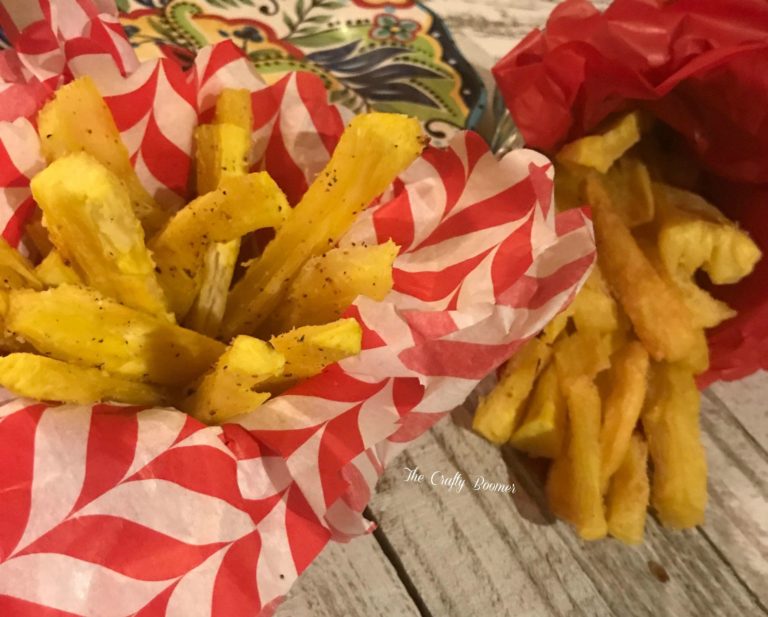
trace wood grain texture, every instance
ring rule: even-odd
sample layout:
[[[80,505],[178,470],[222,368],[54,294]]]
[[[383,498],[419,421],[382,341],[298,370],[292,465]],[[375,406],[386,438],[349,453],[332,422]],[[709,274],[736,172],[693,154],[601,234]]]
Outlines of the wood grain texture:
[[[374,537],[370,535],[358,539],[348,544],[329,544],[319,557],[311,564],[292,588],[287,598],[277,611],[274,617],[338,617],[342,615],[349,617],[419,617],[418,611]]]
[[[468,430],[470,413],[464,407],[454,413],[453,422],[443,422],[401,456],[385,474],[371,508],[433,615],[527,615],[533,617],[569,615],[694,616],[767,615],[764,592],[759,582],[766,580],[765,523],[768,518],[765,484],[768,465],[753,448],[739,441],[728,411],[704,402],[704,426],[711,470],[711,502],[705,527],[687,532],[668,532],[649,519],[644,545],[630,548],[610,539],[594,543],[581,542],[567,525],[553,522],[544,505],[540,479],[535,468],[511,451],[499,451]],[[403,467],[417,467],[426,475],[438,470],[448,477],[458,471],[467,479],[480,474],[494,481],[514,480],[519,492],[513,496],[464,490],[458,494],[441,487],[405,483]],[[660,582],[651,563],[660,564],[670,580]],[[725,444],[737,445],[738,454]]]

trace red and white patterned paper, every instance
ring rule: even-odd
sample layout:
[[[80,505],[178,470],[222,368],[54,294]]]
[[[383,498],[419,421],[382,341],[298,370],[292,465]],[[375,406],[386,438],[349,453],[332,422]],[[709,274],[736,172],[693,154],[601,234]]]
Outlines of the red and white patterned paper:
[[[247,617],[271,615],[296,578],[331,539],[345,541],[371,529],[361,514],[384,467],[401,449],[465,399],[474,386],[532,336],[574,296],[595,258],[590,221],[578,210],[555,216],[552,200],[552,167],[543,156],[523,149],[496,161],[479,135],[463,132],[444,150],[429,148],[357,222],[341,243],[394,239],[403,249],[395,264],[393,292],[380,304],[361,297],[349,311],[363,325],[363,353],[334,366],[230,425],[209,428],[173,409],[140,409],[116,405],[60,406],[13,399],[0,406],[0,615],[118,617]],[[29,195],[28,179],[42,167],[33,113],[58,84],[80,75],[91,74],[108,102],[143,181],[159,200],[180,205],[187,195],[194,125],[208,117],[217,93],[225,86],[249,87],[255,107],[253,166],[270,171],[293,203],[329,158],[348,113],[328,104],[321,82],[311,74],[296,74],[265,88],[233,45],[204,49],[190,73],[162,60],[139,65],[121,36],[110,2],[90,0],[4,1],[0,19],[19,53],[7,52],[0,65],[0,110],[7,110],[17,92],[28,92],[27,104],[0,122],[0,223],[9,242],[17,243],[35,206]]]

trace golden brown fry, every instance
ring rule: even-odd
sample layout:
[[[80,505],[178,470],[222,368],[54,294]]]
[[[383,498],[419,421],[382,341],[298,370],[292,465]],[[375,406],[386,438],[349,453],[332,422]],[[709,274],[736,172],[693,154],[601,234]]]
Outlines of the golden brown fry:
[[[81,153],[61,157],[33,178],[31,183],[32,193],[45,214],[45,223],[54,244],[64,257],[70,259],[83,279],[92,287],[128,306],[170,319],[164,295],[155,273],[155,264],[144,242],[144,231],[131,206],[128,192],[120,179],[89,154]]]
[[[533,388],[534,382],[549,360],[552,352],[551,347],[537,338],[532,338],[506,363],[499,378],[499,382],[487,397],[482,398],[477,406],[473,421],[473,429],[493,443],[501,445],[509,440],[521,417],[524,405]]]
[[[699,427],[700,397],[691,370],[678,365],[663,363],[654,366],[651,394],[642,416],[643,427],[647,438],[654,471],[651,489],[651,502],[664,526],[676,529],[689,528],[703,523],[707,499],[707,464]]]
[[[14,335],[22,337],[41,353],[63,361],[79,365],[103,368],[113,375],[165,385],[181,386],[202,375],[224,351],[225,346],[219,342],[151,315],[119,304],[102,296],[95,291],[68,285],[63,285],[45,291],[15,290],[8,293],[8,309],[5,317],[7,329]]]
[[[58,159],[74,153],[84,152],[92,156],[120,178],[126,184],[133,210],[149,234],[159,228],[167,218],[167,213],[158,205],[141,184],[134,170],[111,113],[90,77],[84,76],[58,88],[54,99],[48,102],[39,113],[37,120],[42,152],[48,164]]]
[[[269,343],[285,357],[284,372],[279,376],[264,383],[272,390],[282,390],[299,380],[308,378],[320,373],[328,366],[343,359],[360,354],[362,341],[362,330],[359,323],[353,317],[322,325],[304,326],[271,338]]]
[[[626,114],[613,121],[603,130],[595,134],[578,139],[565,145],[556,156],[557,160],[562,163],[578,164],[596,169],[601,173],[606,173],[615,161],[620,157],[631,147],[640,140],[644,120],[639,112],[635,111]]]
[[[225,242],[239,238],[249,232],[266,227],[278,227],[282,224],[289,209],[285,196],[276,184],[265,171],[244,176],[227,176],[222,179],[219,189],[199,197],[177,213],[150,243],[158,269],[158,276],[173,311],[180,320],[187,314],[200,288],[201,272],[205,251],[213,242]]]
[[[45,357],[28,353],[13,353],[0,359],[0,385],[17,395],[40,400],[50,400],[72,403],[85,404],[104,401],[142,405],[160,405],[166,403],[168,399],[167,395],[160,387],[115,377],[97,368],[84,367]]]
[[[650,174],[646,166],[639,160],[630,156],[623,156],[614,164],[604,177],[604,182],[618,214],[630,229],[653,221],[655,212],[655,203]]]
[[[596,386],[587,376],[581,376],[574,380],[566,395],[568,411],[568,426],[563,452],[552,462],[547,480],[546,491],[552,513],[571,523],[583,539],[592,540],[604,537],[607,532],[600,482],[600,460],[599,437],[601,417],[600,397]]]
[[[315,325],[330,322],[340,318],[342,314],[358,296],[365,296],[378,301],[383,300],[392,288],[392,265],[400,247],[390,240],[382,245],[336,248],[320,256],[311,258],[305,263],[290,286],[285,300],[273,313],[265,326],[270,332],[279,333],[301,325]]]
[[[639,433],[634,433],[631,437],[627,451],[621,464],[612,478],[606,499],[607,525],[609,534],[627,544],[639,544],[643,541],[644,528],[649,500],[650,488],[647,465],[648,461],[648,445]]]
[[[75,285],[82,284],[82,280],[72,267],[68,264],[57,250],[52,250],[35,269],[35,273],[46,287],[55,287],[64,284],[70,284]]]
[[[42,289],[42,284],[31,263],[1,237],[0,238],[0,286],[5,289],[28,287],[34,289]]]
[[[289,285],[307,259],[331,249],[349,228],[357,215],[385,190],[398,174],[411,164],[424,148],[424,138],[419,123],[415,119],[395,114],[372,113],[356,116],[344,132],[327,166],[317,177],[292,213],[289,219],[266,248],[261,257],[253,262],[230,294],[224,321],[223,335],[227,338],[239,333],[254,333],[283,299]]]
[[[610,391],[604,403],[603,410],[604,417],[600,435],[601,467],[601,482],[603,493],[607,490],[609,480],[624,460],[631,436],[640,416],[646,396],[649,359],[647,351],[639,342],[633,340],[615,354],[611,370],[611,382]]]
[[[560,455],[565,435],[567,416],[566,401],[560,389],[555,365],[551,362],[537,380],[527,408],[525,417],[519,428],[515,431],[510,439],[511,445],[535,457],[555,458]]]
[[[253,411],[270,397],[269,393],[259,392],[260,386],[269,379],[282,374],[285,362],[284,356],[263,341],[245,336],[237,336],[217,361],[211,371],[204,376],[194,392],[182,403],[182,409],[199,420],[211,424],[216,424],[226,421],[235,416]]]
[[[640,248],[627,227],[616,213],[599,177],[595,174],[587,179],[587,192],[592,208],[600,268],[606,280],[629,317],[639,338],[654,359],[659,360],[679,361],[689,356],[697,346],[699,338],[703,338],[703,331],[694,326],[691,314],[675,290],[660,277]]]
[[[595,266],[589,278],[574,300],[572,306],[573,320],[577,331],[590,331],[606,333],[614,332],[619,329],[619,321],[618,308],[600,272],[599,266]]]

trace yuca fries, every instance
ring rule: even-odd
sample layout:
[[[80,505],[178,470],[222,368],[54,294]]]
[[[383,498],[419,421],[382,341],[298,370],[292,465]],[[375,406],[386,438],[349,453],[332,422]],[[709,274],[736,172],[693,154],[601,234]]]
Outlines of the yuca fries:
[[[495,390],[478,406],[474,428],[496,444],[505,442],[533,456],[551,459],[546,491],[552,512],[573,524],[582,539],[596,539],[608,534],[628,544],[641,543],[649,503],[664,526],[682,530],[702,523],[707,499],[706,464],[699,428],[699,396],[694,376],[708,367],[708,350],[704,330],[732,317],[736,312],[698,285],[696,275],[703,271],[714,284],[733,283],[750,274],[762,255],[748,235],[699,195],[667,184],[671,177],[689,190],[701,175],[689,161],[660,151],[658,143],[645,139],[650,123],[634,112],[614,120],[601,132],[566,145],[556,157],[555,196],[559,209],[591,204],[598,250],[598,264],[572,304],[509,361]],[[664,167],[674,164],[668,176]]]
[[[252,116],[250,92],[226,90],[219,96],[214,123],[197,128],[197,197],[173,215],[163,212],[139,182],[106,104],[88,77],[66,85],[40,113],[38,125],[48,166],[32,180],[32,193],[43,211],[42,220],[33,221],[34,242],[43,259],[35,266],[7,244],[0,241],[0,349],[10,354],[0,358],[0,385],[24,397],[86,404],[104,400],[143,405],[172,404],[205,422],[218,423],[257,409],[265,400],[361,351],[362,331],[356,319],[338,319],[359,295],[381,300],[392,287],[392,264],[399,248],[390,241],[379,246],[335,249],[336,242],[359,214],[416,158],[426,141],[417,122],[404,116],[372,113],[355,120],[345,132],[329,164],[293,211],[281,190],[266,172],[249,173]],[[263,254],[252,259],[242,280],[230,292],[243,237],[265,227],[278,232]],[[269,322],[269,342],[248,336],[267,317],[265,311],[275,311]],[[226,309],[231,320],[221,322]]]

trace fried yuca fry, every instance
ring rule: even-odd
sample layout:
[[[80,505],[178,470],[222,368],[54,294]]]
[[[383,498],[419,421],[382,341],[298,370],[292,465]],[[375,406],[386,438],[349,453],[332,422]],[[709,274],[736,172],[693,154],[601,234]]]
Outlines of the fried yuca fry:
[[[259,258],[253,262],[231,292],[224,321],[223,336],[230,337],[239,333],[255,333],[284,297],[290,283],[306,260],[333,247],[354,221],[356,216],[387,188],[397,175],[412,163],[424,148],[425,140],[417,120],[399,114],[372,113],[356,116],[345,130],[327,166],[316,178],[295,208],[286,224],[280,229]]]
[[[353,317],[322,325],[304,326],[271,338],[269,343],[285,357],[283,374],[264,383],[272,390],[280,390],[293,385],[296,381],[317,375],[330,365],[343,359],[360,354],[362,342],[362,330],[360,324]]]
[[[289,288],[286,298],[270,317],[264,328],[274,333],[284,332],[300,325],[315,325],[330,322],[340,318],[343,312],[359,296],[365,296],[377,301],[382,301],[392,288],[392,264],[400,248],[390,240],[382,245],[335,248],[321,256],[310,258],[301,269]]]
[[[58,88],[53,99],[42,108],[37,117],[42,152],[48,164],[70,154],[82,152],[88,153],[120,178],[127,187],[132,208],[148,233],[157,230],[167,218],[167,214],[155,201],[143,187],[131,164],[130,158],[110,111],[90,77],[84,76]]]
[[[618,214],[630,229],[653,221],[655,213],[655,203],[650,174],[646,166],[639,160],[626,154],[616,161],[605,175],[604,182]]]
[[[42,289],[42,284],[31,263],[1,237],[0,238],[0,285],[4,288],[16,288],[27,287],[35,289]]]
[[[568,411],[568,426],[563,450],[550,467],[546,485],[546,492],[551,510],[556,515],[572,524],[582,539],[592,540],[604,537],[607,532],[600,482],[600,460],[599,437],[601,418],[601,404],[598,389],[588,377],[580,376],[573,381],[566,395]]]
[[[550,363],[537,380],[527,408],[525,417],[521,425],[512,435],[510,439],[510,444],[519,450],[524,451],[535,457],[556,458],[561,452],[565,434],[567,418],[567,410],[565,398],[560,389],[555,363]]]
[[[195,390],[181,405],[182,409],[202,422],[211,423],[221,423],[235,416],[252,411],[269,398],[271,393],[258,391],[260,384],[283,373],[285,357],[265,342],[251,337],[241,335],[235,338],[213,367],[203,378]]]
[[[609,534],[627,544],[640,544],[643,539],[650,489],[648,473],[648,445],[639,433],[633,433],[623,460],[612,478],[606,498],[606,515]]]
[[[254,230],[269,227],[280,227],[290,209],[285,196],[269,175],[264,171],[243,176],[226,176],[222,178],[218,189],[197,198],[177,213],[150,243],[157,264],[159,281],[165,291],[172,310],[181,321],[187,313],[200,288],[201,270],[205,251],[215,242],[225,242],[236,239]]]
[[[155,264],[144,242],[144,231],[131,206],[129,195],[123,183],[118,177],[89,154],[79,153],[61,157],[34,177],[31,183],[33,196],[44,212],[44,220],[52,241],[61,254],[70,259],[82,277],[90,286],[130,307],[171,320],[164,294],[155,274]]]
[[[543,342],[551,345],[557,340],[564,331],[568,323],[569,319],[571,319],[574,311],[573,302],[571,302],[566,309],[563,310],[552,319],[543,329],[538,338]]]
[[[648,353],[640,342],[632,341],[615,354],[611,368],[610,390],[603,406],[603,422],[600,433],[601,469],[601,484],[603,492],[607,491],[609,479],[618,469],[625,457],[632,433],[638,421],[646,397],[649,360]]]
[[[574,380],[582,376],[593,378],[599,373],[609,368],[611,355],[614,350],[614,338],[609,334],[596,331],[578,331],[558,340],[553,349],[556,368],[561,388],[566,392]]]
[[[619,329],[619,323],[618,308],[615,301],[611,295],[600,271],[599,266],[595,266],[585,284],[577,295],[572,304],[573,321],[578,331],[591,331],[609,333]]]
[[[693,326],[691,314],[675,290],[666,283],[655,270],[624,223],[615,211],[599,177],[595,173],[587,179],[586,188],[589,201],[593,208],[593,216],[600,268],[606,280],[632,322],[638,337],[655,360],[678,361],[690,356],[704,336],[702,329]]]
[[[509,360],[503,369],[498,383],[490,393],[479,401],[473,419],[473,429],[493,443],[500,445],[509,440],[522,415],[523,408],[533,388],[534,382],[549,360],[552,353],[551,347],[537,338],[532,338]]]
[[[113,375],[165,385],[179,386],[194,380],[207,370],[226,348],[222,343],[173,324],[161,318],[124,306],[102,296],[97,291],[69,285],[63,285],[45,291],[15,290],[8,292],[7,310],[4,317],[6,328],[11,334],[23,338],[41,353],[72,364],[102,368]]]
[[[219,96],[216,107],[215,124],[207,128],[199,127],[197,137],[197,190],[200,195],[217,188],[223,175],[244,175],[248,173],[253,119],[250,91],[225,89]],[[200,289],[187,317],[189,327],[210,336],[218,335],[226,306],[227,298],[240,252],[241,238],[236,238],[227,242],[214,244],[205,249],[200,280]]]
[[[641,417],[648,444],[654,472],[651,487],[651,502],[664,526],[676,529],[690,528],[703,523],[707,499],[707,464],[699,427],[700,405],[700,396],[691,370],[676,364],[663,363],[654,365],[652,372],[653,385],[648,403]]]
[[[733,284],[750,274],[761,257],[761,251],[748,234],[728,219],[716,208],[698,195],[666,185],[654,183],[654,191],[660,204],[658,245],[662,261],[670,274],[677,278],[690,278],[701,267],[715,284]]]
[[[75,285],[82,284],[82,280],[72,267],[64,260],[59,251],[54,249],[49,253],[35,269],[35,273],[46,287],[55,287],[64,284],[70,284]]]
[[[640,112],[635,111],[626,114],[613,121],[603,130],[595,134],[583,137],[567,144],[556,154],[556,159],[562,163],[577,164],[593,168],[602,173],[606,173],[616,160],[640,140],[642,128],[645,121],[641,116]]]
[[[160,387],[116,377],[96,368],[80,366],[30,353],[13,353],[0,359],[0,385],[19,396],[42,400],[52,400],[70,403],[85,404],[104,401],[143,405],[163,405],[168,399],[167,395]]]

